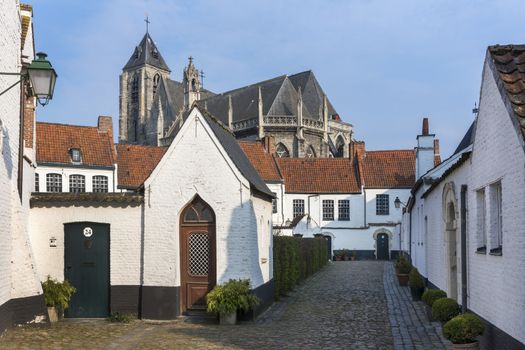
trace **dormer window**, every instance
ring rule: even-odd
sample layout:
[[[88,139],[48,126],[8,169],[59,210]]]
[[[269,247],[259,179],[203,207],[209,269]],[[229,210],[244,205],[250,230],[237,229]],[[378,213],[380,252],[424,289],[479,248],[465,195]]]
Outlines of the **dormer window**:
[[[81,161],[81,154],[80,149],[74,148],[73,147],[70,151],[70,153],[71,159],[73,163],[80,163]]]

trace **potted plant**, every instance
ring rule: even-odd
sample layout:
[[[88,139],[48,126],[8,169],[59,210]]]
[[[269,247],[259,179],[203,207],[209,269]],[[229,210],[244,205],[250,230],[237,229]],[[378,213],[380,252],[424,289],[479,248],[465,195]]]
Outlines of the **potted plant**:
[[[460,309],[458,303],[454,299],[448,298],[442,298],[437,300],[433,303],[432,310],[432,319],[442,322],[440,323],[445,323],[456,316],[460,314]]]
[[[442,298],[446,298],[447,296],[446,292],[443,291],[438,289],[427,289],[423,294],[421,299],[425,304],[425,308],[429,321],[433,321],[432,314],[432,307],[435,301]]]
[[[348,261],[350,260],[350,256],[349,251],[348,249],[343,249],[343,259],[344,261]]]
[[[231,279],[223,285],[216,285],[213,290],[209,292],[206,298],[207,300],[207,312],[219,314],[220,325],[232,325],[236,324],[238,310],[246,312],[251,310],[259,304],[260,300],[250,292],[250,283],[248,279],[242,280]]]
[[[335,259],[337,261],[342,261],[343,259],[343,255],[344,255],[343,251],[334,251]]]
[[[395,268],[396,266],[396,273],[398,281],[400,286],[406,286],[408,285],[409,275],[408,275],[411,269],[411,266],[407,259],[403,256],[401,256],[396,263]]]
[[[48,275],[46,281],[42,283],[42,287],[46,304],[48,309],[48,318],[50,322],[57,322],[60,317],[62,319],[63,311],[69,307],[69,302],[72,296],[77,290],[65,279],[64,282],[60,282],[55,279],[53,279]]]
[[[409,276],[409,286],[411,291],[412,299],[415,301],[420,301],[425,288],[424,280],[420,273],[418,272],[417,268],[413,267],[410,271]]]
[[[352,251],[352,253],[351,260],[353,261],[357,260],[357,253],[355,249]]]
[[[479,343],[475,338],[483,334],[484,330],[484,322],[477,316],[470,313],[456,316],[446,323],[443,328],[443,333],[445,337],[453,343],[453,349],[479,349]]]

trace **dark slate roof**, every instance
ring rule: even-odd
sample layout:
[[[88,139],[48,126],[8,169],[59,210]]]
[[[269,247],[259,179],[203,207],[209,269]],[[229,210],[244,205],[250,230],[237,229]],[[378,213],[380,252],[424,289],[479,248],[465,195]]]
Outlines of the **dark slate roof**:
[[[488,51],[493,65],[497,71],[496,80],[502,94],[506,96],[516,122],[515,125],[521,129],[522,137],[525,137],[525,45],[497,45],[493,46],[489,46]]]
[[[422,194],[421,198],[425,198],[430,193],[445,179],[452,173],[457,169],[470,158],[471,154],[471,152],[464,152],[458,160],[453,164],[438,178],[433,181],[431,186]]]
[[[460,152],[469,146],[474,142],[474,138],[476,121],[475,119],[471,124],[469,128],[459,144],[453,154],[456,154]]]
[[[170,70],[149,34],[150,33],[146,33],[140,43],[135,49],[133,53],[127,63],[123,69],[133,68],[134,67],[143,65],[148,64],[167,71],[171,71]]]
[[[269,196],[269,197],[273,198],[276,197],[261,178],[243,151],[232,133],[228,130],[226,126],[206,111],[202,111],[201,113],[207,121],[213,132],[236,166],[243,175],[257,191]]]
[[[325,94],[317,80],[313,72],[310,70],[289,76],[289,78],[296,90],[301,89],[304,104],[312,116],[318,119],[319,113],[319,108],[323,103],[323,98]],[[328,112],[329,116],[339,115],[329,100],[327,98]]]

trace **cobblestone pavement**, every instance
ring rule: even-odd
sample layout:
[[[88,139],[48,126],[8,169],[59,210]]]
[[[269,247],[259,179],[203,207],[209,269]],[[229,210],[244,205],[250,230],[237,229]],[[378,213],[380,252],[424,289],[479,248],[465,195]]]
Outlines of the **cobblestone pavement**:
[[[225,326],[191,323],[186,318],[168,322],[134,321],[128,324],[109,323],[104,320],[66,320],[53,325],[35,325],[19,327],[10,330],[0,338],[0,349],[220,349],[401,349],[411,341],[415,345],[421,345],[423,349],[443,348],[436,325],[429,326],[421,310],[413,306],[407,288],[400,288],[394,283],[391,264],[373,261],[335,262],[311,278],[288,297],[277,303],[255,322],[242,323],[236,326]]]
[[[396,280],[396,278],[392,264],[385,264],[384,279],[384,287],[388,304],[388,310],[392,332],[394,339],[394,350],[411,349],[452,349],[452,344],[443,337],[440,322],[429,322],[422,302],[413,302],[409,288],[405,287],[400,287]]]

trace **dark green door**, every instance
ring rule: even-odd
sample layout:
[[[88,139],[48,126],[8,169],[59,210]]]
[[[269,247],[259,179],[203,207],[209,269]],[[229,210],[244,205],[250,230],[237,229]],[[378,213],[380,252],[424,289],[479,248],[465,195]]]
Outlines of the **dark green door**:
[[[77,290],[70,302],[70,306],[65,312],[65,317],[108,317],[109,308],[109,225],[90,222],[65,224],[65,269],[64,276]]]
[[[376,244],[377,250],[377,259],[380,260],[389,260],[389,238],[387,234],[383,233],[377,235],[377,240]]]

